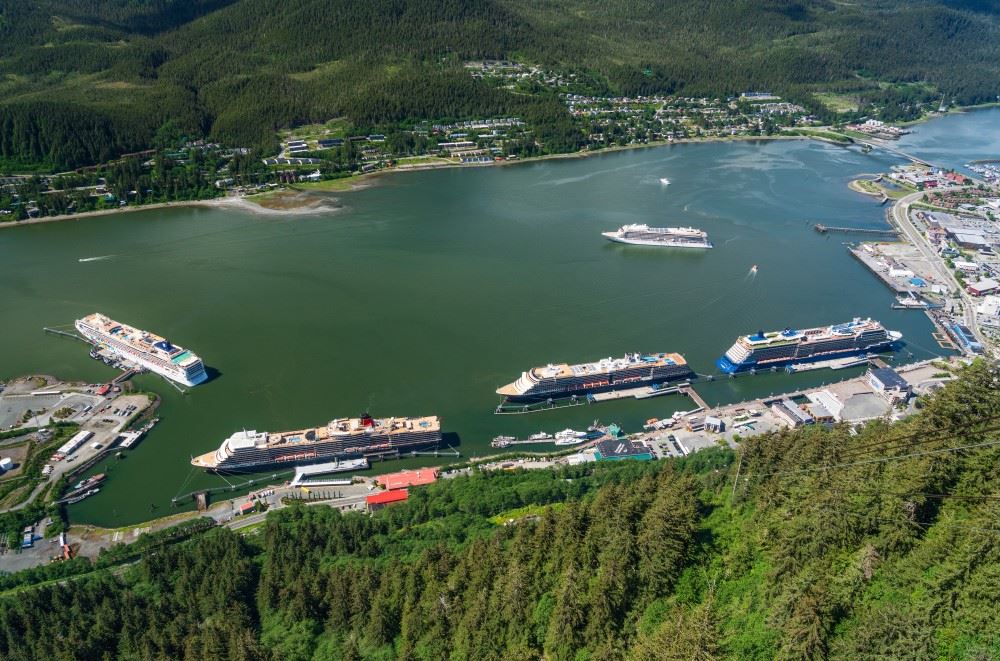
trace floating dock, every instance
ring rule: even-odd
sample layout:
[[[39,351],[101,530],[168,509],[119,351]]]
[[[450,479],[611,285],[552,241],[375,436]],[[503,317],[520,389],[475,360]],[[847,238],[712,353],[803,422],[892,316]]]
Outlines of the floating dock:
[[[296,467],[294,477],[290,485],[294,487],[300,486],[305,478],[315,476],[357,470],[365,470],[370,466],[366,458],[361,460],[337,461]]]
[[[794,373],[827,368],[837,370],[862,365],[871,362],[873,356],[851,356],[847,357],[806,363],[791,364],[785,367],[785,371],[789,373]]]

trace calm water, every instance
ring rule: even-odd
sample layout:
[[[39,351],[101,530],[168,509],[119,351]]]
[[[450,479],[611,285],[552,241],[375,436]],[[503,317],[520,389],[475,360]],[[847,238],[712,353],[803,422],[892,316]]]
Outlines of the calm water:
[[[170,498],[197,488],[225,485],[222,479],[191,470],[189,456],[213,449],[238,428],[276,430],[322,424],[334,416],[439,414],[464,456],[485,453],[492,436],[585,426],[596,417],[636,431],[645,419],[692,407],[681,397],[623,401],[522,416],[494,416],[495,388],[516,378],[523,369],[550,361],[583,361],[637,350],[682,352],[698,372],[715,372],[713,362],[741,332],[837,322],[869,314],[907,335],[907,357],[925,358],[937,349],[922,313],[891,310],[892,294],[845,251],[842,237],[816,235],[812,223],[880,228],[884,209],[845,187],[854,174],[889,168],[897,159],[808,141],[685,145],[499,168],[431,171],[385,177],[373,188],[340,196],[345,208],[329,215],[282,220],[204,208],[153,211],[0,231],[0,296],[6,315],[0,353],[0,376],[50,372],[69,379],[107,380],[114,372],[88,358],[85,346],[42,333],[42,326],[64,324],[95,310],[167,336],[200,354],[220,376],[183,397],[156,376],[138,378],[139,386],[162,394],[161,423],[128,457],[99,466],[111,474],[100,494],[72,508],[73,520],[108,525],[136,522],[171,512]],[[611,245],[599,233],[631,222],[697,226],[709,231],[715,250],[681,252]],[[781,373],[718,381],[698,388],[710,402],[734,401],[845,377],[845,372],[819,371],[792,376]],[[1000,114],[993,111],[946,120],[986,122],[996,136]],[[392,469],[435,460],[388,463]]]

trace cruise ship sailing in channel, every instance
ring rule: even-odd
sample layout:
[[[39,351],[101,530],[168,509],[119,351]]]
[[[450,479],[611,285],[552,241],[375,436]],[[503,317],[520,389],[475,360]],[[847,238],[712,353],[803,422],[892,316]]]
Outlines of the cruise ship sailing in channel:
[[[643,224],[630,224],[621,227],[613,232],[605,232],[601,234],[612,241],[621,243],[637,245],[688,248],[712,248],[713,244],[709,240],[706,232],[690,227],[678,227],[656,228]]]
[[[651,354],[631,353],[617,359],[607,358],[595,362],[572,365],[564,364],[552,364],[527,370],[514,382],[500,388],[496,392],[510,402],[529,402],[568,397],[575,395],[607,391],[627,387],[636,387],[689,377],[692,373],[685,359],[678,353],[659,353]]]
[[[293,431],[269,433],[245,430],[235,433],[225,440],[217,450],[192,458],[191,465],[212,471],[239,472],[276,465],[294,465],[336,460],[347,460],[373,456],[395,456],[404,451],[428,449],[437,449],[442,438],[440,422],[438,416],[386,418],[376,419],[366,414],[358,418],[338,418],[321,427]]]
[[[730,374],[753,369],[763,369],[797,363],[801,363],[886,350],[903,337],[901,333],[885,329],[879,321],[856,318],[851,322],[829,326],[798,330],[787,328],[783,331],[766,333],[759,331],[753,335],[741,336],[716,363],[722,372]]]
[[[96,346],[105,348],[128,363],[134,364],[187,386],[193,386],[206,381],[208,377],[201,359],[192,352],[170,342],[162,337],[113,320],[100,313],[95,313],[75,321],[75,329]]]

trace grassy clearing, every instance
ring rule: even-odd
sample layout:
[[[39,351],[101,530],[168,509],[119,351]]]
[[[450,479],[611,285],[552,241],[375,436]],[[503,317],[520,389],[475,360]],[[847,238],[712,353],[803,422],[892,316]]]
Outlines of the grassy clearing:
[[[359,184],[361,177],[355,176],[338,178],[316,182],[296,183],[293,188],[295,190],[333,192],[343,192],[355,189]],[[256,195],[253,200],[258,202]]]
[[[530,505],[505,511],[491,517],[489,521],[496,525],[503,525],[510,521],[517,521],[529,517],[536,516],[541,516],[549,509],[557,511],[563,507],[563,503],[555,503],[548,505]]]
[[[817,100],[833,112],[840,113],[854,112],[858,110],[857,98],[844,94],[840,94],[829,92],[814,93],[814,96]]]

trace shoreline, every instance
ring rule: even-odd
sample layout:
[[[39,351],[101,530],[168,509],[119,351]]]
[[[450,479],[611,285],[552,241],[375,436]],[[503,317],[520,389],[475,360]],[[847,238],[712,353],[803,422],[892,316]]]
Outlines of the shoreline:
[[[477,164],[455,163],[432,163],[409,166],[400,166],[329,181],[340,181],[347,179],[350,183],[343,189],[326,191],[321,188],[298,187],[294,184],[272,192],[243,196],[229,196],[200,200],[166,202],[99,210],[14,221],[0,222],[0,229],[76,220],[153,210],[202,206],[236,210],[264,216],[282,216],[311,215],[337,211],[339,207],[333,207],[319,200],[315,203],[284,209],[268,208],[253,201],[255,197],[291,191],[298,194],[327,193],[348,193],[372,187],[379,178],[393,174],[443,169],[505,167],[550,160],[577,159],[639,149],[657,148],[681,144],[793,140],[816,140],[830,144],[839,145],[850,144],[837,142],[819,136],[805,135],[773,135],[769,136],[738,136],[695,138],[686,138],[670,141],[659,141],[642,144],[614,146],[596,150],[587,150],[567,153],[549,154],[517,160]]]
[[[244,196],[229,196],[200,200],[166,202],[99,210],[16,221],[0,221],[0,229],[159,209],[194,207],[200,206],[231,209],[259,215],[278,216],[310,215],[335,211],[339,208],[324,204],[322,200],[289,208],[269,208],[255,202],[252,198],[290,192],[307,196],[313,193],[348,193],[371,187],[380,178],[391,174],[457,168],[505,167],[552,160],[585,158],[630,150],[656,148],[674,145],[787,140],[814,140],[833,145],[847,146],[855,142],[839,142],[820,135],[800,134],[777,134],[756,136],[723,136],[657,141],[642,144],[618,145],[595,150],[584,150],[566,153],[549,154],[521,159],[477,164],[447,162],[418,164],[411,166],[404,165],[327,181],[345,182],[344,187],[325,190],[321,187],[300,186],[293,184],[275,191]],[[911,126],[944,116],[1000,106],[1000,103],[986,103],[973,106],[959,106],[942,113],[931,113],[918,119],[900,123],[901,126]]]

